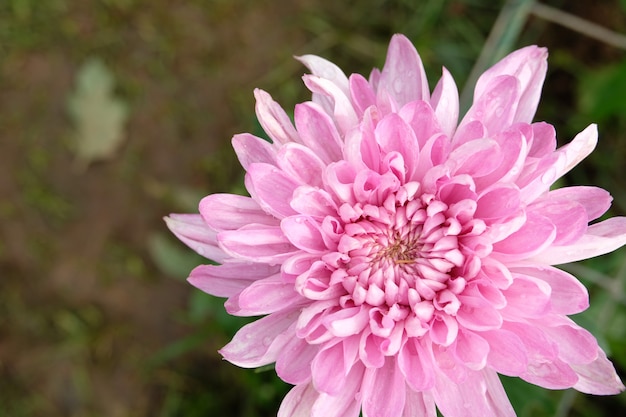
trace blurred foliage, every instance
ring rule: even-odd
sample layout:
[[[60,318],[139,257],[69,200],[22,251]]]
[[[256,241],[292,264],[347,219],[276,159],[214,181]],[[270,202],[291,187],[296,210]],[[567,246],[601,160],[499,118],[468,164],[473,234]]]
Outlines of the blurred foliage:
[[[53,51],[69,64],[66,70],[68,102],[80,91],[80,79],[91,71],[99,107],[94,110],[97,123],[104,122],[101,108],[115,108],[106,128],[115,132],[107,138],[121,138],[123,105],[151,104],[152,97],[144,98],[145,77],[175,98],[160,104],[143,122],[144,128],[166,119],[172,121],[172,135],[182,139],[175,146],[182,148],[191,143],[185,138],[205,124],[221,122],[211,109],[197,108],[197,94],[214,92],[199,89],[206,79],[246,68],[246,50],[228,60],[217,39],[242,42],[224,35],[218,21],[239,26],[241,2],[222,0],[173,2],[138,0],[5,0],[0,3],[0,64],[19,67],[22,56]],[[444,64],[462,88],[505,1],[473,0],[364,0],[358,3],[330,1],[298,2],[291,23],[302,39],[297,50],[285,50],[284,39],[267,40],[258,32],[251,43],[273,42],[266,69],[253,77],[254,85],[239,87],[223,105],[227,112],[236,115],[239,128],[262,136],[251,102],[251,87],[265,88],[289,111],[295,103],[308,98],[299,76],[305,71],[290,55],[314,52],[335,62],[347,72],[368,73],[372,66],[382,66],[390,35],[400,31],[413,40],[420,53],[433,87]],[[4,284],[0,309],[0,336],[17,335],[34,345],[45,339],[56,351],[41,349],[30,354],[35,365],[57,375],[45,395],[62,389],[67,408],[60,408],[50,399],[27,386],[36,376],[18,374],[12,364],[0,362],[0,416],[25,417],[44,415],[102,415],[90,405],[99,392],[91,377],[97,367],[115,369],[120,361],[115,352],[127,352],[117,346],[125,335],[141,340],[143,334],[125,323],[114,323],[105,308],[85,301],[49,300],[44,292],[34,307],[18,287]],[[224,311],[223,302],[189,286],[186,302],[170,319],[186,331],[146,357],[137,357],[133,370],[153,394],[147,415],[161,417],[223,415],[226,409],[231,417],[260,417],[272,415],[289,387],[275,377],[273,370],[251,371],[223,363],[214,352],[250,319],[232,317]],[[550,47],[549,75],[537,118],[555,123],[563,144],[592,121],[600,124],[601,140],[597,151],[566,178],[564,183],[595,184],[610,190],[616,199],[612,214],[626,214],[626,179],[621,175],[626,154],[626,62],[621,51],[610,50],[579,35],[573,43],[570,32],[529,17],[515,46],[538,42]],[[44,270],[49,266],[52,242],[38,232],[46,226],[59,233],[83,208],[70,200],[72,186],[62,187],[48,178],[56,157],[40,144],[59,115],[44,107],[46,91],[29,90],[29,80],[23,80],[24,94],[32,95],[36,104],[22,112],[32,119],[2,120],[18,132],[25,156],[16,173],[21,200],[0,200],[0,219],[7,222],[19,216],[23,206],[37,213],[27,243]],[[244,193],[241,174],[225,136],[222,147],[207,155],[192,153],[192,163],[168,154],[168,161],[193,174],[194,183],[159,180],[156,174],[141,176],[144,148],[131,148],[118,162],[122,168],[113,178],[116,182],[138,184],[156,201],[174,211],[193,211],[199,198],[208,192],[225,191]],[[626,263],[623,249],[615,253],[564,268],[579,277],[590,290],[591,308],[574,319],[595,334],[623,374],[626,367]],[[165,233],[163,224],[155,222],[142,246],[111,240],[103,248],[104,293],[120,276],[147,286],[154,285],[155,271],[181,282],[202,259]],[[626,395],[598,398],[569,391],[548,391],[511,378],[502,378],[510,398],[520,417],[608,416],[626,408]],[[626,0],[615,1],[603,8],[593,6],[596,19],[603,19],[601,12],[625,14]],[[209,35],[201,37],[191,24],[199,12],[210,26]],[[554,1],[545,1],[557,7],[590,7],[584,2]],[[623,17],[611,29],[626,32],[626,23]],[[10,243],[0,241],[0,259]],[[174,9],[188,19],[172,19]]]

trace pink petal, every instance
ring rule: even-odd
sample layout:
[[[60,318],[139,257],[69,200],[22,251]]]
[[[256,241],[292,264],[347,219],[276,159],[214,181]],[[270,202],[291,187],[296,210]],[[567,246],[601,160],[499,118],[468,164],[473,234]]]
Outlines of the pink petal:
[[[533,256],[528,260],[534,263],[554,265],[578,261],[609,253],[626,244],[626,217],[614,217],[588,227],[586,234],[576,242],[568,246],[552,246]]]
[[[490,347],[488,342],[480,336],[480,333],[474,332],[468,330],[460,329],[459,333],[453,346],[453,354],[458,361],[470,369],[475,370],[479,370],[485,367]]]
[[[303,384],[311,380],[311,363],[319,351],[319,346],[309,344],[304,340],[297,337],[292,337],[283,348],[280,352],[276,361],[275,369],[278,376],[284,381],[294,385]]]
[[[380,368],[367,368],[364,375],[361,390],[363,401],[362,407],[363,411],[363,417],[396,417],[402,414],[405,404],[407,387],[403,376],[397,365],[395,357],[387,357],[385,361],[385,365]]]
[[[437,116],[430,104],[424,101],[419,100],[415,101],[411,101],[401,108],[397,114],[408,124],[413,131],[412,135],[417,139],[418,147],[423,148],[429,139],[434,135],[442,133],[442,129],[438,123]],[[416,156],[419,149],[415,149],[414,152]],[[450,137],[444,136],[448,142]]]
[[[435,380],[432,362],[431,358],[427,357],[427,352],[421,345],[418,340],[414,338],[410,338],[399,352],[398,359],[398,365],[405,378],[408,385],[411,389],[419,392],[429,390],[434,387]]]
[[[459,99],[458,90],[454,80],[448,70],[444,67],[442,70],[442,76],[438,82],[433,92],[430,102],[435,111],[436,116],[443,132],[451,139],[453,136],[458,123],[459,109]]]
[[[587,309],[589,305],[589,298],[587,290],[574,276],[564,271],[548,266],[520,266],[510,268],[511,272],[531,276],[545,281],[551,288],[551,295],[550,299],[552,311],[558,314],[564,314],[568,315],[578,313]]]
[[[298,248],[311,253],[326,251],[330,248],[326,244],[323,235],[320,224],[308,216],[297,215],[288,217],[282,220],[281,225],[283,232],[292,244]]]
[[[311,75],[305,75],[303,78],[305,84],[314,94],[313,101],[321,105],[329,116],[335,121],[338,132],[342,135],[356,125],[358,121],[355,110],[352,105],[349,98],[344,91],[331,81]]]
[[[435,401],[442,415],[449,417],[466,417],[470,415],[485,417],[515,417],[515,413],[495,372],[488,369],[471,372],[467,380],[459,384],[455,384],[442,374],[438,375],[436,387],[433,391]]]
[[[595,147],[597,143],[598,133],[596,124],[592,124],[575,136],[575,137],[571,142],[557,150],[557,153],[563,157],[563,162],[556,167],[555,180],[561,177],[571,170],[575,166],[589,155]]]
[[[322,187],[322,174],[326,165],[324,163],[313,150],[303,145],[292,143],[282,146],[278,153],[278,166],[290,177],[300,183],[318,187]]]
[[[271,165],[262,163],[255,163],[250,166],[246,177],[253,189],[249,190],[262,209],[278,218],[282,218],[296,213],[289,204],[294,191],[298,185],[295,180],[279,169]]]
[[[252,163],[266,163],[272,165],[276,165],[276,149],[267,141],[247,133],[234,135],[232,139],[232,145],[244,170],[247,170]]]
[[[556,132],[554,126],[544,122],[532,123],[532,134],[529,138],[529,146],[528,157],[541,158],[554,152],[557,145]]]
[[[276,274],[269,277],[255,281],[240,293],[236,300],[237,304],[232,306],[227,303],[227,310],[231,315],[244,316],[258,316],[272,313],[283,310],[287,308],[292,309],[292,306],[302,302],[304,299],[296,293],[293,284],[285,283],[280,274]]]
[[[197,288],[212,295],[220,297],[230,297],[241,292],[244,289],[257,280],[266,278],[279,272],[279,268],[265,264],[251,263],[230,262],[219,266],[213,265],[200,265],[193,270],[188,278],[188,282]]]
[[[519,80],[513,76],[501,75],[490,80],[484,92],[475,95],[473,104],[459,124],[459,130],[465,125],[474,121],[481,121],[490,136],[492,136],[510,127],[514,119],[521,93]],[[477,87],[476,92],[480,91]]]
[[[249,261],[276,264],[281,263],[295,253],[297,250],[289,241],[279,227],[264,226],[256,225],[249,225],[234,231],[222,231],[218,236],[218,240],[221,248],[232,256],[241,258]]]
[[[344,388],[349,373],[356,360],[358,338],[353,342],[332,342],[321,349],[311,364],[311,368],[313,379],[313,383],[318,391],[334,396],[340,394]]]
[[[405,407],[401,417],[436,417],[437,413],[434,400],[431,394],[427,392],[416,392],[408,388],[407,387],[406,394]]]
[[[539,317],[543,316],[548,312],[550,305],[551,287],[544,281],[528,276],[521,275],[517,276],[514,275],[513,283],[506,289],[502,291],[507,301],[507,305],[502,312],[509,317]]]
[[[503,240],[498,242],[493,245],[493,250],[504,258],[513,260],[526,258],[542,252],[546,248],[552,243],[556,235],[556,228],[549,219],[531,212],[527,212],[527,219],[523,226],[518,230]]]
[[[489,343],[489,351],[487,361],[489,366],[499,373],[510,376],[518,376],[526,370],[528,361],[526,350],[522,341],[515,333],[502,329],[490,331],[478,333]]]
[[[548,201],[545,200],[531,204],[527,211],[535,213],[549,219],[556,228],[556,235],[552,245],[559,246],[572,244],[579,240],[585,233],[587,229],[588,219],[587,213],[584,207],[575,201]]]
[[[352,369],[346,378],[344,389],[340,394],[333,396],[322,393],[313,406],[311,413],[306,415],[306,417],[358,417],[361,409],[361,397],[359,393],[364,372],[364,367],[357,363]]]
[[[428,101],[429,97],[429,89],[427,80],[423,65],[419,55],[410,41],[402,35],[394,35],[391,40],[389,46],[386,61],[381,76],[378,87],[379,90],[383,90],[389,93],[400,107],[411,101],[418,100],[423,100]]]
[[[295,110],[295,124],[302,141],[306,146],[326,164],[341,159],[342,155],[342,141],[331,117],[320,107],[314,103],[309,102],[296,105]]]
[[[579,378],[573,388],[582,392],[595,395],[614,395],[624,391],[625,387],[619,378],[612,363],[608,360],[604,351],[598,348],[598,356],[596,360],[589,364],[583,365],[572,365],[573,370],[575,371]]]
[[[199,210],[205,222],[212,228],[217,231],[230,230],[235,230],[248,224],[261,224],[271,226],[279,226],[279,221],[274,217],[269,215],[261,209],[257,202],[249,197],[230,194],[212,194],[202,199],[199,205]]]
[[[275,102],[267,92],[255,88],[254,93],[256,100],[256,112],[258,120],[266,133],[268,134],[275,144],[284,144],[290,142],[299,142],[298,134],[286,113],[279,104]]]
[[[293,330],[294,325],[299,313],[298,310],[287,310],[266,316],[242,327],[235,335],[231,341],[220,352],[226,360],[238,366],[246,368],[252,368],[266,365],[275,361],[280,352],[290,339],[294,337]]]
[[[542,329],[549,338],[555,342],[559,350],[558,354],[559,358],[570,365],[577,364],[585,364],[590,363],[596,359],[598,355],[599,346],[594,336],[586,330],[577,325],[570,319],[566,318],[564,324],[555,326],[542,326]],[[537,324],[541,326],[541,319]]]
[[[384,153],[397,152],[401,154],[406,165],[404,169],[406,173],[406,178],[411,178],[416,169],[415,162],[418,158],[419,146],[413,131],[401,117],[395,114],[390,114],[381,120],[376,127],[375,134],[376,138]]]
[[[498,144],[494,141],[490,139],[478,139],[473,141],[467,142],[453,150],[448,157],[447,163],[454,174],[468,174],[472,176],[482,176],[491,172],[498,167],[500,158]]]
[[[552,202],[574,202],[580,204],[585,210],[587,217],[587,221],[591,221],[596,219],[606,212],[609,208],[611,204],[612,198],[606,190],[597,187],[589,186],[574,186],[559,188],[551,191],[544,196],[537,200],[537,202],[549,201]]]
[[[320,395],[315,389],[311,383],[307,384],[301,384],[294,387],[290,390],[283,400],[278,411],[277,417],[311,417],[312,409],[313,405]]]
[[[202,256],[218,263],[223,262],[230,257],[217,245],[217,232],[209,227],[203,220],[200,215],[194,214],[170,214],[170,217],[164,217],[167,226],[176,236],[180,240],[196,252]]]
[[[529,46],[513,52],[486,71],[481,76],[477,81],[475,90],[474,97],[480,97],[489,89],[493,80],[503,75],[510,75],[516,77],[520,85],[520,96],[517,105],[517,110],[512,122],[521,122],[530,123],[535,113],[539,100],[541,91],[547,68],[547,49],[534,46]]]
[[[342,70],[335,64],[321,57],[314,55],[307,55],[295,57],[306,66],[310,70],[313,75],[326,79],[337,85],[347,96],[349,93],[348,79]]]
[[[523,168],[526,159],[528,148],[525,136],[519,129],[511,128],[512,129],[500,133],[493,138],[498,143],[500,150],[500,162],[497,168],[488,174],[475,179],[476,184],[479,191],[497,183],[506,184],[514,183],[520,174]]]
[[[368,108],[376,103],[376,96],[369,83],[361,74],[352,74],[349,79],[350,89],[350,96],[355,108],[361,116],[366,110]]]
[[[326,190],[315,187],[299,186],[294,192],[290,206],[297,212],[309,216],[320,221],[327,216],[337,215],[337,206],[332,197]]]
[[[519,189],[513,185],[509,184],[498,184],[485,191],[478,197],[477,204],[477,208],[474,216],[485,221],[486,224],[490,226],[494,223],[499,223],[503,220],[507,220],[511,215],[517,211],[521,203]]]

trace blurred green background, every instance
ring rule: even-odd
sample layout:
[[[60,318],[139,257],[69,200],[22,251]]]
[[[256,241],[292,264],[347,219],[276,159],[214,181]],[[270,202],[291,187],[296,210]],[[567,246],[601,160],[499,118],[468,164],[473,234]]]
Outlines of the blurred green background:
[[[260,134],[254,115],[253,87],[265,88],[287,109],[308,97],[299,77],[306,71],[292,56],[313,52],[337,62],[345,71],[366,73],[383,63],[390,35],[399,31],[411,38],[422,55],[432,87],[446,65],[462,88],[493,30],[483,63],[523,45],[538,44],[550,49],[549,71],[537,119],[555,124],[562,145],[591,122],[598,122],[601,135],[598,149],[566,178],[562,184],[597,184],[614,194],[613,216],[626,213],[626,181],[623,171],[626,150],[626,55],[599,31],[602,41],[563,27],[563,16],[552,22],[537,16],[545,10],[528,1],[451,0],[365,0],[361,1],[309,0],[248,1],[244,0],[0,0],[0,417],[63,416],[198,416],[265,417],[274,415],[288,387],[279,381],[272,370],[242,370],[221,360],[217,351],[245,321],[225,315],[221,300],[205,295],[184,282],[191,268],[202,261],[168,234],[161,217],[171,212],[193,212],[200,197],[213,192],[243,192],[242,172],[230,147],[231,135],[247,130]],[[606,256],[564,268],[578,276],[590,289],[592,307],[574,319],[592,331],[613,359],[622,378],[626,375],[626,253],[623,249]],[[610,416],[626,409],[626,396],[593,397],[570,391],[548,391],[508,378],[506,388],[519,416]],[[626,33],[626,1],[546,0],[542,3],[621,33]]]

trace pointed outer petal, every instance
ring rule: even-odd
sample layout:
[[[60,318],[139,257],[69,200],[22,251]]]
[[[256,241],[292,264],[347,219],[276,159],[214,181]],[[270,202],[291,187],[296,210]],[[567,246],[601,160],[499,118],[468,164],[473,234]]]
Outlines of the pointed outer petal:
[[[285,382],[295,385],[307,383],[311,378],[311,363],[316,355],[319,351],[319,346],[306,343],[303,339],[298,338],[294,336],[287,343],[279,353],[277,358],[275,367],[277,375]]]
[[[298,185],[296,181],[281,170],[271,165],[262,163],[255,163],[250,166],[246,176],[251,184],[254,191],[254,197],[257,201],[263,210],[280,219],[296,213],[289,205],[294,192]]]
[[[579,313],[587,309],[589,305],[589,296],[586,287],[572,275],[559,269],[549,266],[531,266],[510,267],[510,271],[518,275],[520,274],[534,277],[544,281],[550,285],[551,289],[551,311],[560,314],[570,315]]]
[[[466,124],[476,120],[481,121],[487,131],[489,136],[493,136],[511,126],[515,116],[519,99],[521,94],[519,81],[514,76],[502,75],[491,80],[487,88],[482,94],[474,96],[474,101],[471,107],[460,123],[459,129]]]
[[[253,368],[263,366],[275,362],[278,355],[290,339],[294,337],[295,322],[299,313],[298,309],[283,311],[266,316],[246,325],[239,330],[228,344],[219,351],[226,360],[238,366],[245,368]]]
[[[299,186],[294,192],[290,204],[296,212],[309,216],[317,220],[321,220],[327,216],[337,216],[337,212],[338,208],[331,195],[325,190],[314,187],[304,186]]]
[[[281,222],[281,229],[290,242],[296,247],[310,253],[318,253],[336,249],[336,246],[331,248],[327,247],[320,224],[310,217],[302,215],[298,215],[285,218]],[[333,243],[329,241],[328,243]]]
[[[447,69],[443,66],[442,71],[442,76],[438,82],[433,92],[430,102],[435,111],[436,116],[443,132],[450,138],[452,138],[456,129],[458,123],[459,109],[459,96],[457,87],[451,75]]]
[[[195,268],[191,273],[188,279],[189,283],[199,289],[212,295],[220,297],[230,297],[240,292],[254,282],[258,280],[264,279],[280,272],[280,268],[275,266],[270,266],[266,264],[252,263],[229,262],[218,266],[216,265],[201,265]]]
[[[585,235],[579,240],[573,244],[568,246],[552,246],[528,259],[532,263],[555,265],[573,262],[598,256],[611,252],[621,247],[626,244],[626,217],[614,217],[589,226]]]
[[[290,143],[281,147],[278,153],[278,165],[283,171],[287,175],[299,183],[318,187],[322,187],[322,174],[326,165],[311,149],[303,145],[295,143]]]
[[[427,392],[416,392],[411,389],[407,388],[406,393],[405,407],[401,417],[436,417],[437,415],[435,402],[431,394]]]
[[[357,363],[352,368],[346,379],[344,389],[340,394],[333,396],[322,393],[313,406],[311,413],[306,415],[306,417],[357,417],[360,415],[361,403],[361,395],[359,392],[363,378],[364,368],[361,364]]]
[[[529,146],[528,157],[541,158],[554,152],[556,149],[557,144],[556,133],[554,126],[545,122],[536,122],[531,125],[532,131],[532,135],[528,135],[529,141]]]
[[[512,274],[514,278],[512,285],[502,291],[507,301],[507,305],[503,310],[503,315],[507,318],[513,317],[516,318],[531,318],[542,317],[549,311],[550,307],[551,287],[546,282],[530,276]]]
[[[493,245],[493,253],[498,258],[510,260],[516,260],[530,257],[542,252],[551,245],[555,238],[556,234],[556,228],[549,219],[528,211],[526,221],[521,228],[503,240],[498,242]]]
[[[496,309],[481,298],[466,296],[462,294],[457,297],[461,302],[461,306],[457,313],[456,318],[460,326],[470,330],[483,331],[497,329],[502,325],[502,316]]]
[[[233,147],[244,170],[247,170],[252,163],[266,163],[272,165],[276,165],[276,151],[270,142],[263,139],[247,133],[234,135],[231,142]]]
[[[363,417],[396,417],[402,415],[405,404],[407,387],[402,373],[397,365],[395,357],[387,357],[383,366],[379,368],[366,368],[361,389],[362,401]]]
[[[595,220],[605,213],[610,207],[612,200],[611,195],[605,190],[601,188],[590,186],[574,186],[560,188],[549,192],[545,195],[536,200],[536,203],[547,201],[552,202],[575,202],[581,205],[586,211],[588,221]]]
[[[395,151],[401,154],[404,160],[405,178],[412,178],[416,169],[415,162],[417,161],[419,153],[419,145],[412,129],[399,115],[392,113],[382,119],[375,128],[375,137],[383,152],[387,154]]]
[[[359,115],[363,114],[367,108],[376,104],[376,94],[367,80],[361,74],[352,74],[349,78],[350,96],[355,109]]]
[[[558,355],[560,359],[569,364],[585,364],[593,362],[598,356],[599,346],[594,336],[589,332],[576,324],[570,318],[564,318],[564,324],[555,326],[541,326],[544,332],[558,347]],[[537,325],[542,325],[542,320],[536,320]]]
[[[199,211],[206,223],[212,228],[217,231],[230,230],[235,230],[248,224],[261,224],[269,226],[279,226],[279,220],[263,211],[257,202],[250,197],[230,194],[212,194],[202,199],[199,204]]]
[[[556,152],[564,157],[564,163],[558,166],[555,166],[556,171],[555,176],[556,176],[555,180],[563,176],[584,159],[593,151],[597,143],[598,135],[597,124],[591,124],[581,132],[569,143],[560,148]]]
[[[308,89],[314,93],[314,102],[319,103],[333,120],[340,135],[343,135],[358,123],[358,118],[349,97],[335,84],[328,80],[318,77],[310,75],[306,75],[302,77]],[[318,99],[316,101],[316,94]]]
[[[502,329],[495,330],[477,333],[489,344],[489,350],[487,358],[487,363],[489,367],[502,374],[509,376],[518,376],[526,370],[528,364],[528,360],[525,347],[521,339],[513,332]]]
[[[443,373],[439,372],[436,387],[432,392],[437,406],[442,415],[449,417],[465,417],[469,416],[494,417],[515,417],[515,413],[510,403],[495,371],[488,369],[484,369],[480,371],[471,371],[467,379],[458,385],[446,377]]]
[[[222,231],[218,236],[218,240],[221,248],[231,256],[241,258],[248,261],[274,264],[279,264],[294,254],[298,251],[289,241],[279,227],[253,225],[249,225],[234,231]]]
[[[452,173],[456,175],[463,174],[468,174],[474,177],[480,177],[488,174],[498,167],[501,158],[499,146],[493,139],[478,139],[470,142],[467,142],[453,150],[448,157],[448,163]]]
[[[500,149],[500,165],[490,173],[484,176],[475,179],[478,190],[482,190],[493,184],[500,183],[514,183],[522,171],[526,160],[528,148],[527,142],[524,135],[517,129],[512,129],[500,133],[493,138],[499,145]]]
[[[344,341],[332,341],[322,348],[313,360],[311,364],[311,370],[314,385],[318,391],[334,396],[340,394],[344,389],[347,377],[352,367],[356,361],[358,352],[358,337],[353,337]]]
[[[380,173],[380,167],[382,158],[379,144],[377,142],[374,132],[380,116],[377,109],[373,106],[367,109],[358,128],[352,130],[346,135],[345,140],[344,152],[345,160],[358,169],[363,168],[368,168]]]
[[[562,389],[572,387],[576,382],[578,378],[569,365],[565,363],[558,358],[558,347],[540,328],[534,325],[518,322],[503,322],[503,329],[514,332],[522,341],[526,349],[528,360],[528,366],[526,372],[519,374],[519,377],[530,383],[550,389]]]
[[[310,102],[297,104],[294,113],[296,127],[303,143],[326,164],[331,162],[340,160],[342,157],[342,141],[332,119],[320,106]]]
[[[286,309],[292,310],[294,305],[303,303],[306,300],[296,292],[293,284],[284,282],[280,274],[276,274],[267,278],[255,281],[238,295],[236,305],[232,306],[227,302],[226,308],[228,313],[232,315],[243,316],[258,316],[272,313]]]
[[[520,85],[520,95],[516,113],[513,121],[530,123],[535,113],[539,100],[543,83],[547,68],[547,49],[538,47],[533,45],[515,51],[504,58],[482,74],[480,78],[477,80],[474,97],[480,97],[488,90],[493,80],[503,75],[511,75],[516,77]]]
[[[556,235],[552,245],[555,246],[564,246],[573,244],[581,238],[587,230],[588,224],[588,218],[587,213],[584,207],[575,201],[548,201],[545,200],[528,205],[527,213],[536,213],[541,216],[549,219],[556,228]]]
[[[488,135],[487,131],[485,127],[481,121],[477,120],[473,120],[459,126],[456,130],[451,142],[453,150],[460,146],[470,141],[487,137]]]
[[[437,116],[430,104],[424,101],[419,100],[410,102],[403,106],[397,114],[412,128],[420,149],[424,147],[427,141],[434,135],[443,133],[437,119]],[[449,142],[449,137],[446,138]]]
[[[268,93],[259,89],[255,89],[254,93],[256,100],[256,104],[255,108],[257,117],[264,130],[276,145],[283,144],[290,142],[300,142],[298,135],[289,117],[278,103],[274,101]]]
[[[497,184],[483,191],[478,197],[477,201],[477,207],[473,218],[478,218],[484,220],[487,225],[490,226],[495,223],[501,223],[509,219],[511,215],[519,210],[521,204],[520,197],[520,191],[514,184]]]
[[[612,363],[607,359],[606,355],[602,349],[598,349],[598,357],[591,363],[583,365],[571,365],[573,370],[575,371],[579,378],[578,382],[572,388],[584,393],[596,395],[614,395],[626,390],[623,384],[620,380]]]
[[[438,135],[433,135],[424,145],[420,150],[418,162],[416,164],[417,167],[414,175],[414,179],[419,181],[423,178],[427,171],[431,169],[434,166],[443,164],[448,157],[450,150],[450,142],[448,137],[442,133]]]
[[[467,330],[461,328],[454,343],[451,348],[453,356],[461,363],[471,370],[480,370],[484,368],[487,363],[487,359],[490,348],[488,342],[477,333]]]
[[[305,65],[310,70],[313,75],[329,80],[339,87],[348,96],[349,90],[348,79],[342,70],[335,64],[321,57],[314,55],[308,55],[296,56],[295,58]]]
[[[354,184],[357,174],[357,170],[349,163],[345,161],[340,161],[335,163],[330,164],[324,173],[324,179],[325,189],[332,192],[335,196],[335,200],[339,203],[347,203],[352,205],[356,203],[356,199],[354,195]]]
[[[394,98],[400,107],[411,101],[418,100],[428,101],[430,96],[428,83],[424,68],[420,57],[412,43],[405,36],[396,34],[392,38],[389,46],[385,64],[382,71],[378,89],[386,91]]]
[[[207,225],[199,214],[176,214],[172,213],[169,217],[164,217],[167,226],[175,236],[189,247],[202,256],[215,262],[220,263],[231,257],[219,247],[217,243],[217,232]]]
[[[429,334],[432,341],[436,344],[444,346],[450,346],[456,339],[458,334],[459,328],[457,321],[455,318],[445,313],[437,312],[431,322],[431,326]]]
[[[277,417],[310,417],[312,412],[313,405],[320,395],[314,388],[312,383],[296,385],[287,393],[282,402],[278,411]]]
[[[400,351],[398,357],[398,365],[405,378],[408,385],[411,389],[419,392],[429,390],[434,387],[435,380],[435,376],[433,368],[433,360],[427,351],[416,338],[409,338]]]

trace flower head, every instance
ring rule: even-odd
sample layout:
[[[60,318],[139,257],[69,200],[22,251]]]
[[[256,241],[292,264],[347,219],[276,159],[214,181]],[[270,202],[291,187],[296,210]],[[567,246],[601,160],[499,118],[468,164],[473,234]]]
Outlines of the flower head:
[[[221,265],[201,265],[192,271],[189,282],[212,295],[227,297],[226,308],[232,315],[265,316],[242,328],[220,352],[228,361],[246,368],[276,363],[276,373],[295,386],[283,401],[278,416],[358,416],[361,409],[365,417],[436,416],[435,406],[447,417],[515,415],[496,374],[512,375],[549,389],[573,388],[591,394],[614,394],[625,388],[593,336],[566,316],[588,308],[588,293],[575,277],[552,266],[604,254],[626,244],[626,218],[612,218],[589,225],[609,208],[611,197],[602,189],[588,186],[550,189],[556,181],[591,152],[597,141],[596,125],[589,126],[567,145],[557,149],[555,129],[545,122],[532,123],[547,66],[547,50],[532,45],[512,53],[479,77],[472,106],[459,123],[458,91],[447,69],[431,94],[419,55],[405,36],[393,36],[384,68],[365,78],[357,73],[348,77],[335,65],[319,57],[309,55],[298,58],[312,71],[303,80],[312,93],[312,101],[296,105],[293,124],[282,108],[264,91],[255,90],[257,115],[272,144],[250,134],[235,135],[232,143],[246,174],[245,185],[251,197],[226,194],[209,195],[200,202],[198,215],[172,215],[166,219],[171,230],[192,248]]]

